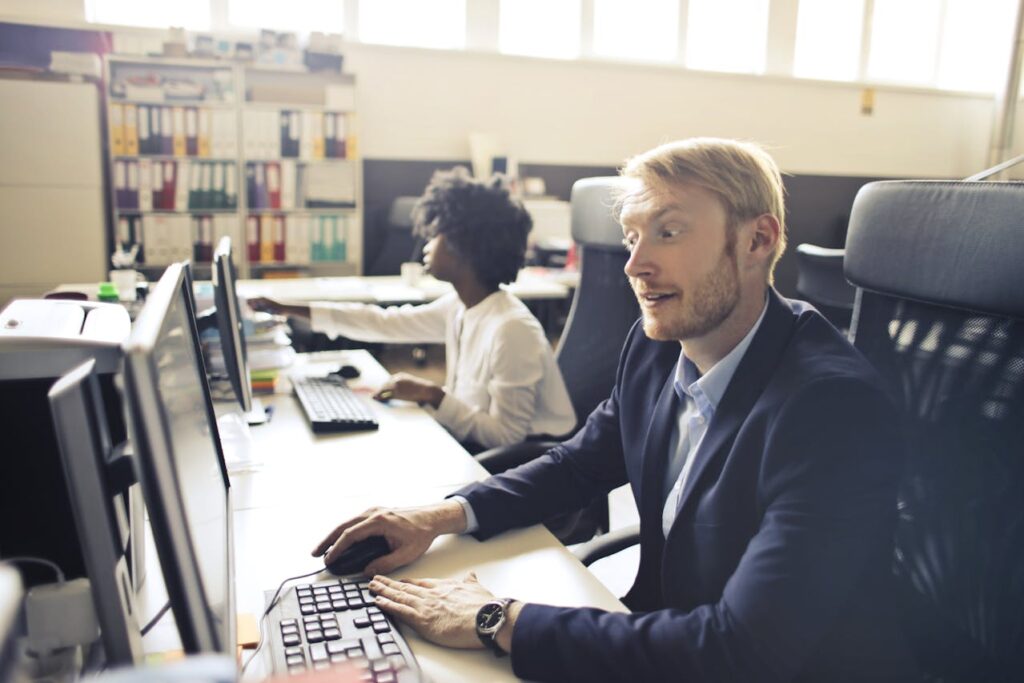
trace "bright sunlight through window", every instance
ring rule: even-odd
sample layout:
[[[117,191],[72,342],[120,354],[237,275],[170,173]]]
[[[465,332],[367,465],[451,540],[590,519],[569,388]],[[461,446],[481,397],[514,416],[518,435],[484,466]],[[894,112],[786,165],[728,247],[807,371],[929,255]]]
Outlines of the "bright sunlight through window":
[[[172,26],[205,31],[211,29],[210,0],[176,0],[172,3],[165,0],[87,0],[85,9],[87,22],[157,28],[166,28]]]
[[[694,69],[748,73],[763,73],[765,68],[769,0],[689,0],[686,46],[686,65]]]
[[[578,57],[580,53],[580,39],[581,5],[580,0],[500,0],[499,23],[499,50],[504,53],[568,59]]]
[[[250,0],[229,0],[228,9],[228,21],[232,26],[247,28],[264,28],[279,31],[291,31],[299,33],[308,33],[314,31],[337,33],[342,33],[344,26],[343,0],[287,0],[287,2],[254,2]]]
[[[466,35],[466,0],[366,0],[359,0],[359,39],[364,42],[443,49],[460,49],[465,47]]]
[[[794,56],[794,75],[801,77],[834,80],[854,80],[858,78],[864,10],[864,0],[799,0],[796,41]]]
[[[944,22],[943,38],[935,84],[940,88],[974,91],[995,92],[1003,86],[1009,64],[1016,7],[1016,0],[947,0]]]
[[[632,60],[668,61],[676,59],[679,28],[679,0],[633,0],[629,3],[618,0],[594,0],[594,52],[599,55],[614,58]]]

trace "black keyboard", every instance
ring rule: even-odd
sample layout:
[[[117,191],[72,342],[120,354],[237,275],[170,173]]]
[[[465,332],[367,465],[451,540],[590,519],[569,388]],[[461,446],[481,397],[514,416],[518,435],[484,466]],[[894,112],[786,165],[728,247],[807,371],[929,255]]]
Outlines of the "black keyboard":
[[[310,423],[314,433],[353,431],[378,429],[379,425],[370,407],[346,386],[343,379],[331,377],[293,377],[292,382],[294,390]]]
[[[273,674],[296,674],[311,670],[319,670],[344,663],[357,669],[361,680],[379,683],[417,683],[420,679],[419,667],[407,643],[390,618],[375,606],[368,588],[368,580],[344,578],[300,585],[286,592],[269,616],[269,638],[271,645]],[[271,599],[274,591],[267,591],[267,600]]]

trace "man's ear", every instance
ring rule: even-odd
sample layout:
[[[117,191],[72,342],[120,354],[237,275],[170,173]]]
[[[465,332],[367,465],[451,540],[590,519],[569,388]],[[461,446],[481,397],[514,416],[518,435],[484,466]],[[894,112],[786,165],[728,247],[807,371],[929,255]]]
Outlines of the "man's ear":
[[[750,255],[767,262],[774,252],[781,233],[781,227],[777,218],[770,214],[762,214],[753,221],[751,239],[749,243]]]

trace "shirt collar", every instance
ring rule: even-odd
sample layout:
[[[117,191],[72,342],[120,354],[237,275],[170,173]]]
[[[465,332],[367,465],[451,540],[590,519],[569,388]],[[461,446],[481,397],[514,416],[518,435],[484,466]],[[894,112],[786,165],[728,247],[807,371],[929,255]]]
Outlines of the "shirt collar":
[[[701,413],[708,418],[716,410],[739,364],[751,343],[764,318],[768,303],[767,298],[758,319],[742,340],[724,357],[714,365],[702,377],[694,363],[681,351],[675,374],[675,387],[677,394],[684,394],[693,399]]]
[[[462,308],[462,320],[469,322],[486,316],[488,311],[494,307],[500,299],[503,290],[499,289],[489,295],[472,307],[467,309],[460,299],[460,304]]]

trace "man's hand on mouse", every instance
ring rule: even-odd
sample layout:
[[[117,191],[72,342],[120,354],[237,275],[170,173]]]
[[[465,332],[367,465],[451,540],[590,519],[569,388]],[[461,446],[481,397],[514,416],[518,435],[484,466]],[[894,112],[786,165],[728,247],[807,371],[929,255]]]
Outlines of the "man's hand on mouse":
[[[432,406],[436,409],[440,406],[445,394],[442,387],[434,383],[407,373],[396,373],[390,377],[386,384],[375,394],[374,398],[381,400],[397,399],[411,401]]]
[[[325,565],[330,563],[353,544],[371,536],[383,536],[388,542],[391,552],[374,560],[364,570],[367,575],[384,574],[415,560],[423,555],[437,536],[447,533],[460,533],[465,530],[467,521],[462,507],[457,501],[447,500],[433,505],[399,509],[373,508],[340,524],[313,549],[312,556],[319,556],[328,551],[324,559]]]

